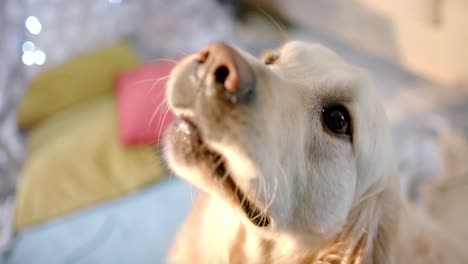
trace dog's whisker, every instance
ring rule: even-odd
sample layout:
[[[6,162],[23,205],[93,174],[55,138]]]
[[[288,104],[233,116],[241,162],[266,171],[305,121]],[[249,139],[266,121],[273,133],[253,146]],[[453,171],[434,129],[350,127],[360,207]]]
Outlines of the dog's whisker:
[[[261,219],[259,222],[263,221],[263,214],[261,213],[256,214],[253,218],[251,218],[252,221],[256,221],[257,219]]]
[[[219,156],[214,166],[213,174],[216,174],[216,172],[223,164],[225,162],[222,156]],[[223,174],[224,175],[221,175],[220,181],[222,182],[226,181],[226,180],[229,176],[229,171],[227,170],[225,170]]]
[[[267,187],[266,179],[262,178],[260,180],[262,188],[261,186],[261,188],[263,191],[263,201],[266,201],[267,199],[268,194]],[[260,193],[259,193],[260,195],[262,194]]]
[[[273,203],[276,195],[277,187],[277,178],[275,178],[274,190],[269,203],[268,203],[264,209],[264,210],[265,215],[267,211]]]
[[[217,160],[214,166],[215,170],[219,168],[218,167],[222,165],[224,161],[223,157],[222,156],[218,156],[217,159]]]
[[[259,9],[278,30],[279,33],[283,41],[285,42],[289,40],[289,37],[287,33],[281,24],[270,14],[264,9],[263,8],[259,8]]]
[[[163,98],[163,99],[158,105],[154,111],[148,123],[148,128],[151,127],[156,116],[161,109],[163,109],[164,112],[166,107],[168,107],[166,100],[166,98]]]
[[[158,106],[159,108],[162,104],[166,104],[167,103],[166,96],[164,96],[161,101],[158,105],[156,109],[157,110],[158,110]],[[165,89],[160,89],[162,90],[158,92],[161,92],[159,93],[164,92]],[[158,98],[160,94],[158,94],[157,96]]]
[[[153,124],[153,122],[157,115],[159,111],[160,110],[165,108],[164,102],[161,102],[156,108],[153,112],[152,116],[151,116],[147,126],[147,128],[150,128]]]
[[[170,76],[171,75],[166,75],[168,76],[165,76],[158,78],[154,80],[155,82],[148,91],[147,90],[146,96],[149,96],[150,94],[159,82],[162,81],[167,80]],[[164,92],[165,90],[166,89],[161,89],[160,92]],[[159,94],[158,95],[159,97]]]
[[[227,172],[225,172],[222,176],[220,180],[222,181],[220,182],[222,182],[226,181],[229,176],[229,173]]]
[[[136,85],[149,82],[153,82],[165,77],[169,77],[167,76],[161,76],[163,77],[154,78],[144,79],[136,81],[135,81],[132,83],[131,84],[132,87]]]
[[[180,54],[180,56],[186,56],[190,55],[190,53],[179,49],[174,51],[176,51],[176,52]]]
[[[169,112],[170,112],[170,108],[168,107],[166,107],[166,111],[165,109],[164,114],[162,120],[159,125],[159,129],[158,134],[157,132],[158,138],[159,138],[163,132],[163,126]]]
[[[152,116],[150,120],[151,121],[151,125],[154,120],[155,116],[154,116],[156,112],[162,113],[159,115],[160,119],[159,117],[157,124],[156,125],[156,130],[162,126],[164,122],[164,120],[162,119],[166,116],[165,115],[169,109],[168,105],[166,103],[164,98],[161,103],[162,103],[162,105],[161,109],[158,109],[161,111],[155,111]],[[159,138],[160,134],[160,133],[158,133],[157,135]],[[161,116],[164,117],[162,118],[161,119]]]
[[[155,59],[148,61],[151,62],[157,62],[161,61],[170,62],[176,64],[177,64],[177,61],[172,59],[166,58],[158,58],[160,59]]]

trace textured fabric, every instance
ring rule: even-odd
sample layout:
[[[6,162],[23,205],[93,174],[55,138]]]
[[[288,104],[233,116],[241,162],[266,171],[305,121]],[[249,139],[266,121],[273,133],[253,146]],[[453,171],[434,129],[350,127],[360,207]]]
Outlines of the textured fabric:
[[[0,56],[1,60],[0,71],[0,254],[9,247],[13,233],[12,230],[12,223],[14,207],[16,184],[20,167],[23,159],[23,148],[18,131],[16,119],[16,109],[21,96],[25,90],[24,81],[24,74],[20,58],[21,56],[19,47],[23,38],[23,31],[19,30],[23,21],[19,19],[22,15],[22,10],[20,7],[21,1],[9,0],[0,1]]]
[[[27,141],[28,158],[22,171],[22,180],[18,188],[16,216],[16,228],[22,229],[33,224],[37,224],[72,212],[78,209],[90,206],[122,195],[140,188],[162,177],[164,173],[164,168],[153,147],[148,145],[131,147],[124,147],[119,143],[117,133],[116,108],[113,96],[109,95],[80,105],[58,114],[43,122],[31,131]]]
[[[138,57],[132,49],[125,43],[120,43],[113,46],[82,55],[71,60],[60,66],[44,71],[32,79],[28,92],[22,101],[19,113],[19,121],[21,126],[26,127],[31,127],[50,116],[69,107],[80,103],[112,90],[114,83],[114,76],[119,72],[135,66],[139,61]]]
[[[116,79],[116,92],[118,113],[119,125],[119,137],[122,143],[126,145],[139,144],[153,144],[158,143],[168,125],[172,120],[172,114],[168,109],[165,100],[165,91],[166,81],[171,70],[176,62],[164,61],[157,63],[149,64],[121,73]]]
[[[0,254],[0,263],[7,264],[164,264],[166,257],[178,228],[185,218],[197,193],[196,189],[178,178],[172,177],[161,181],[133,194],[113,200],[85,210],[81,210],[71,215],[33,227],[19,233],[13,249],[3,262]]]

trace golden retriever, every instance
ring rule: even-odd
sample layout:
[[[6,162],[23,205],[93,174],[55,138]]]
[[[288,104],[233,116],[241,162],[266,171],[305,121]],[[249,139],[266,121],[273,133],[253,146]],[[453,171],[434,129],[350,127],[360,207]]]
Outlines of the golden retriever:
[[[168,165],[175,174],[198,187],[201,191],[186,222],[182,227],[168,258],[169,263],[449,263],[468,263],[466,247],[421,209],[401,199],[398,174],[387,119],[375,87],[365,71],[347,63],[332,51],[318,44],[293,41],[259,59],[222,43],[212,43],[197,53],[186,57],[175,67],[169,79],[166,97],[170,108],[178,116],[166,132],[164,150]]]

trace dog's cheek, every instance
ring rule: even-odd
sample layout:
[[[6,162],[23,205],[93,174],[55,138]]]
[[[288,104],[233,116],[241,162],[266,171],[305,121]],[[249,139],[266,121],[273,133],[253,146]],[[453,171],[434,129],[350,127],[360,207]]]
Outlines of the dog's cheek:
[[[322,142],[322,144],[316,146],[316,150],[309,162],[308,167],[309,174],[307,180],[303,184],[302,188],[305,196],[301,199],[303,204],[308,208],[298,208],[304,212],[303,219],[312,230],[323,235],[329,235],[340,230],[345,222],[347,216],[350,210],[354,198],[356,179],[355,161],[352,157],[352,151],[351,146],[331,144],[327,144]]]
[[[345,150],[341,149],[341,154],[337,159],[333,160],[328,168],[329,170],[328,174],[331,178],[329,181],[329,195],[331,196],[331,200],[330,204],[327,204],[328,208],[328,215],[326,220],[327,226],[330,232],[334,232],[342,228],[351,209],[354,198],[357,179],[356,168],[355,162],[351,150]]]

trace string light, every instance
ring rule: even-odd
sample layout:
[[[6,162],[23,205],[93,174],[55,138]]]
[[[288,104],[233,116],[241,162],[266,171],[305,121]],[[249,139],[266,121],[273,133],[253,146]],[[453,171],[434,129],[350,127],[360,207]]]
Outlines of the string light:
[[[46,54],[41,50],[37,49],[34,43],[30,41],[25,41],[22,45],[22,49],[23,53],[22,57],[22,61],[25,65],[30,66],[34,64],[39,65],[43,65],[46,60]],[[36,35],[40,34],[42,30],[42,25],[37,17],[33,16],[28,16],[25,21],[25,27],[31,34]]]
[[[29,66],[33,65],[35,61],[35,57],[34,52],[29,51],[25,51],[22,56],[22,60],[25,65]]]
[[[36,51],[35,50],[36,48],[34,43],[30,41],[27,41],[23,43],[22,47],[22,51],[25,52],[31,51],[30,52]]]
[[[37,65],[43,65],[45,63],[46,59],[46,55],[43,51],[39,50],[36,50],[34,53],[34,63]]]
[[[42,25],[37,17],[33,16],[30,16],[26,18],[25,22],[25,26],[29,31],[32,34],[37,35],[41,33],[42,29]]]
[[[22,49],[23,53],[22,57],[22,61],[25,65],[30,66],[34,64],[38,65],[42,65],[45,63],[46,59],[46,55],[42,50],[36,49],[36,47],[34,43],[30,41],[27,41],[22,44]]]

